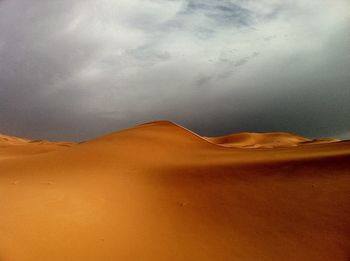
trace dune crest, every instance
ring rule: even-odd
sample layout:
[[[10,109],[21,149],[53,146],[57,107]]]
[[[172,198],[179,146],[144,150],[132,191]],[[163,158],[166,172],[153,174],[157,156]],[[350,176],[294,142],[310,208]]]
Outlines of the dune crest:
[[[141,124],[133,128],[128,129],[105,135],[89,141],[85,141],[80,143],[89,143],[95,140],[110,139],[115,135],[117,135],[121,132],[128,132],[135,129],[146,128],[151,128],[155,129],[160,128],[164,128],[165,132],[171,133],[175,130],[183,130],[183,136],[190,135],[212,144],[228,148],[264,148],[293,147],[301,145],[308,145],[338,142],[341,140],[328,138],[311,140],[297,135],[285,132],[261,133],[250,133],[248,132],[238,133],[217,137],[210,137],[202,136],[182,126],[170,121],[162,120],[161,121],[157,121]],[[0,146],[17,145],[34,145],[62,146],[69,147],[77,144],[73,142],[54,142],[43,140],[32,140],[0,134]]]
[[[311,145],[338,142],[341,140],[330,138],[314,139],[310,139],[300,136],[286,132],[258,133],[251,133],[247,132],[230,134],[228,135],[216,137],[210,137],[202,136],[182,126],[170,121],[162,120],[164,121],[157,121],[145,123],[138,126],[146,126],[150,127],[161,126],[165,126],[177,128],[180,128],[189,133],[197,137],[214,144],[225,147],[240,148],[268,148],[289,147],[293,147],[301,145]]]

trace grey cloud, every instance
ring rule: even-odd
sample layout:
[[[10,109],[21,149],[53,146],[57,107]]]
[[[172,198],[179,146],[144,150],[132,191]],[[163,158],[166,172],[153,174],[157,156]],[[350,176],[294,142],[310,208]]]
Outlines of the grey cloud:
[[[195,85],[198,87],[208,86],[208,85],[211,81],[212,80],[212,76],[203,76],[199,78],[195,81]]]
[[[247,26],[251,25],[254,21],[254,13],[247,9],[242,7],[235,3],[231,1],[222,0],[212,1],[208,0],[204,1],[188,0],[187,9],[183,12],[187,13],[198,12],[202,13],[208,17],[219,23],[223,25],[232,26]]]
[[[258,52],[253,52],[251,55],[240,59],[234,62],[234,67],[240,67],[246,64],[252,59],[255,57],[259,56],[261,54]]]
[[[243,58],[239,60],[236,62],[235,61],[234,67],[238,67],[242,66],[248,62],[249,58],[248,57],[244,57],[246,58]]]
[[[127,51],[127,53],[131,55],[135,58],[143,62],[154,64],[158,62],[166,61],[172,58],[169,52],[156,50],[152,47],[153,46],[148,45],[146,46],[142,46],[136,49],[132,49]]]
[[[350,108],[348,104],[350,98],[348,69],[350,65],[348,44],[349,16],[345,9],[350,5],[344,0],[339,0],[338,5],[334,5],[327,0],[317,1],[283,1],[167,0],[127,0],[115,1],[109,0],[65,1],[5,0],[0,5],[0,132],[33,138],[68,139],[82,140],[147,121],[162,119],[173,120],[205,135],[219,135],[237,131],[290,131],[311,137],[344,135],[350,128],[348,121]]]

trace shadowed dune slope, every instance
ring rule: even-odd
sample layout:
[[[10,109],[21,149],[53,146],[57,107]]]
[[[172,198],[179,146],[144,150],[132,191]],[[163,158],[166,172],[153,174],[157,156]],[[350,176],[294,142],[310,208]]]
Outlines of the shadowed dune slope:
[[[316,143],[298,136],[284,133],[266,134],[237,134],[216,138],[204,138],[172,122],[161,121],[141,125],[78,144],[35,142],[16,140],[3,146],[4,140],[0,145],[0,261],[73,260],[175,260],[204,260],[312,260],[350,260],[350,142],[327,140]],[[40,150],[41,146],[50,146],[50,150]]]

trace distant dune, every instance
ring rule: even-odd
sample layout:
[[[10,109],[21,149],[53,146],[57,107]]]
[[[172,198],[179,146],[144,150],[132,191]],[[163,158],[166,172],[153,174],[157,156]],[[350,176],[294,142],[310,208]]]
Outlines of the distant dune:
[[[78,144],[66,142],[32,141],[0,134],[0,261],[55,261],[72,260],[76,261],[143,260],[152,261],[237,260],[241,261],[272,260],[297,261],[350,260],[350,142],[331,139],[312,140],[288,133],[242,133],[219,137],[202,137],[172,122],[160,121],[137,126]]]
[[[229,147],[252,148],[269,148],[282,147],[297,146],[310,141],[310,140],[299,136],[287,133],[237,133],[239,134],[234,134],[222,137],[213,137],[215,138],[206,137],[208,141],[224,146]]]
[[[22,156],[48,152],[53,151],[59,150],[63,147],[69,147],[75,144],[71,142],[52,142],[41,140],[32,140],[21,138],[4,135],[0,133],[0,160],[6,158],[17,158]]]

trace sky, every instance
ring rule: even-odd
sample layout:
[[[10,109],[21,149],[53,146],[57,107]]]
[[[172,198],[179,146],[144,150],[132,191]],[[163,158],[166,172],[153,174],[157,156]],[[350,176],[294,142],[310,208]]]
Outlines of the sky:
[[[176,122],[202,135],[218,136],[236,132],[261,132],[286,131],[312,138],[331,137],[350,139],[350,0],[92,0],[0,0],[0,133],[37,139],[64,140],[84,140],[146,122],[164,119]]]

